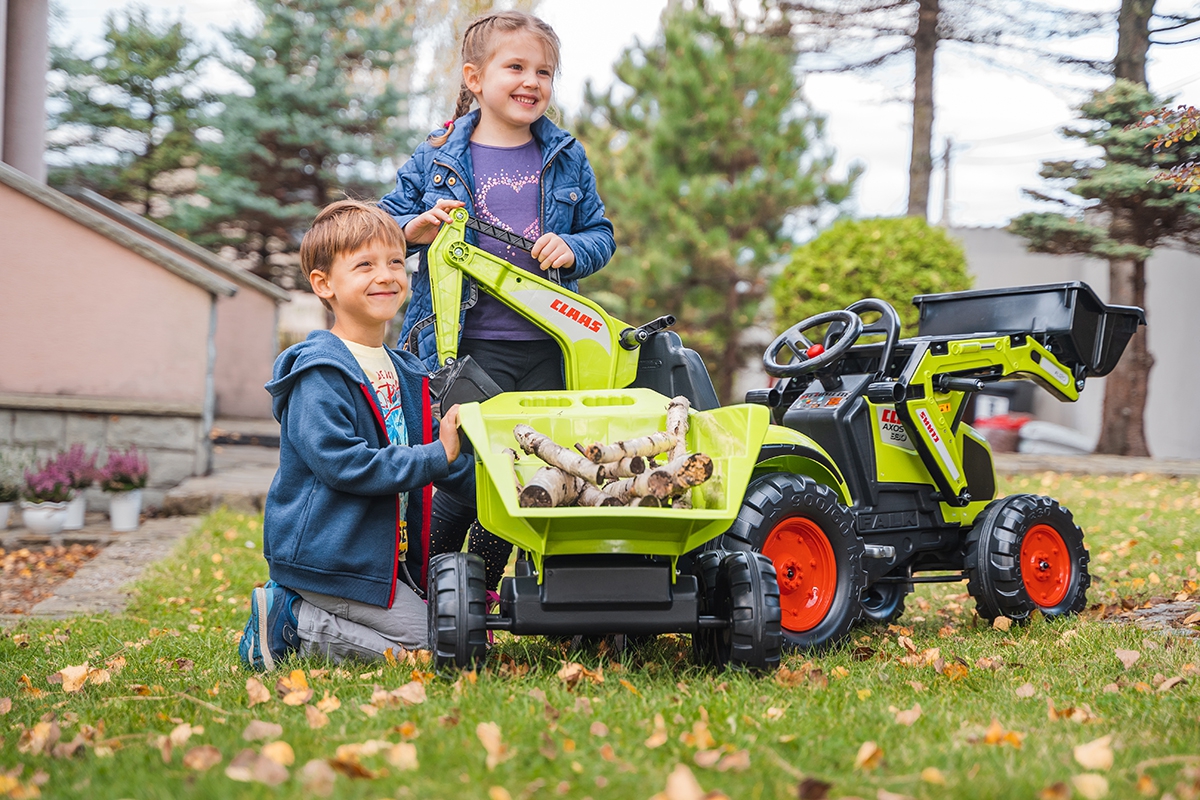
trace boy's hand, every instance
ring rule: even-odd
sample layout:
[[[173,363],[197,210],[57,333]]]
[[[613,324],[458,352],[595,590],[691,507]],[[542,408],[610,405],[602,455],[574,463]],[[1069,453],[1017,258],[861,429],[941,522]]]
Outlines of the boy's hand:
[[[435,207],[412,219],[406,224],[403,231],[406,241],[411,244],[428,244],[432,242],[442,224],[451,222],[447,210],[464,206],[464,202],[448,199],[439,199]]]
[[[544,271],[551,269],[569,268],[575,264],[575,255],[568,245],[559,235],[552,233],[545,233],[535,243],[531,251],[531,255],[540,262],[540,268]]]
[[[440,419],[439,440],[443,445],[446,452],[448,462],[452,463],[458,457],[461,447],[458,429],[459,404],[454,404]]]

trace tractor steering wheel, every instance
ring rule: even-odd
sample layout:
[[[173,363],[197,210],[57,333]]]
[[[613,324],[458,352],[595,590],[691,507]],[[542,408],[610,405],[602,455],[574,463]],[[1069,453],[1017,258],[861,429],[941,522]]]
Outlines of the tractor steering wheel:
[[[848,310],[837,310],[822,313],[808,318],[790,327],[776,338],[767,349],[763,357],[763,365],[766,372],[775,377],[796,377],[813,373],[840,360],[855,343],[863,331],[863,324],[858,314]],[[835,332],[835,339],[826,345],[812,343],[803,335],[804,331],[830,323],[841,323],[841,332]],[[795,356],[795,360],[785,364],[777,362],[779,354],[785,344]]]

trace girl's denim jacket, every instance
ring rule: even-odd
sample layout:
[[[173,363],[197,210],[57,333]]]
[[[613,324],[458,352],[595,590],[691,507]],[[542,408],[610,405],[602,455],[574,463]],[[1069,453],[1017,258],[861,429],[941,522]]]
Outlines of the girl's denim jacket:
[[[540,219],[542,232],[558,233],[575,253],[575,267],[557,271],[558,280],[570,291],[578,291],[578,280],[600,270],[616,252],[613,228],[597,191],[594,173],[580,142],[543,116],[530,127],[542,153]],[[450,138],[438,149],[424,142],[398,171],[396,188],[379,203],[401,226],[433,207],[440,198],[463,201],[469,213],[474,214],[474,174],[469,139],[479,120],[478,110],[457,120]],[[434,333],[432,304],[425,245],[414,245],[410,251],[420,253],[420,265],[412,280],[411,297],[406,310],[400,338],[402,348],[417,355],[430,370],[438,368]],[[459,325],[464,324],[466,311],[476,303],[478,290],[474,281],[465,279]],[[475,232],[467,229],[468,242],[477,243]]]

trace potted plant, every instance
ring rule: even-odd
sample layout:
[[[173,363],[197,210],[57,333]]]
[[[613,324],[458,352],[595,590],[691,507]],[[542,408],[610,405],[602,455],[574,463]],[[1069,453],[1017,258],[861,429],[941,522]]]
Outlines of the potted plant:
[[[68,475],[75,496],[68,505],[68,516],[64,530],[77,530],[83,528],[86,511],[86,497],[84,491],[93,484],[96,476],[96,454],[88,455],[83,444],[74,444],[66,451],[58,455],[54,462]]]
[[[6,529],[11,515],[13,504],[19,500],[23,484],[22,479],[22,471],[16,459],[4,453],[0,453],[0,530]]]
[[[67,507],[73,493],[68,474],[57,463],[54,458],[35,469],[25,472],[25,485],[23,493],[22,512],[24,525],[33,532],[54,537],[62,531],[67,520]]]
[[[148,476],[148,467],[146,461],[138,452],[135,445],[123,452],[109,448],[105,465],[99,470],[99,480],[101,489],[110,494],[110,518],[113,531],[133,531],[138,528],[142,497],[142,489],[146,484]]]

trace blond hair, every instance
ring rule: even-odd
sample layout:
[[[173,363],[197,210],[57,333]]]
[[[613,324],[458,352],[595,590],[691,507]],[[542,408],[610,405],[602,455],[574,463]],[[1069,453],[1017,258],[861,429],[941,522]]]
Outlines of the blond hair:
[[[503,11],[485,15],[474,20],[464,33],[462,47],[462,64],[473,64],[482,68],[491,60],[497,48],[496,42],[499,35],[523,32],[530,33],[542,42],[553,66],[553,72],[557,74],[560,61],[560,40],[552,27],[536,16],[521,11]],[[452,120],[446,122],[444,133],[429,136],[428,142],[435,147],[441,147],[454,131],[454,121],[468,113],[475,98],[464,80],[461,84]]]
[[[311,272],[319,272],[328,274],[336,258],[373,242],[379,242],[405,251],[405,241],[402,230],[392,217],[376,205],[354,200],[346,199],[329,204],[319,212],[310,230],[305,233],[300,246],[300,257],[302,272],[311,283]],[[321,302],[328,310],[332,306],[322,297]]]

